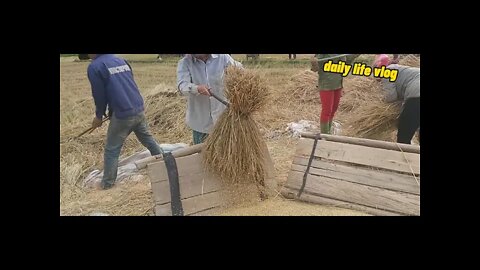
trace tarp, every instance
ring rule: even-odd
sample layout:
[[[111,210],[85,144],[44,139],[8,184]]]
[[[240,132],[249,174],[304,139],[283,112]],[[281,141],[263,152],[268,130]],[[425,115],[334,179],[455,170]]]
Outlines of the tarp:
[[[150,151],[146,150],[145,151],[134,154],[119,161],[118,167],[117,178],[116,183],[132,178],[132,176],[142,176],[147,174],[138,170],[135,164],[136,160],[137,161],[151,156]],[[84,179],[83,183],[84,187],[94,187],[95,183],[101,181],[103,176],[103,171],[98,170],[94,170]],[[188,145],[183,143],[178,143],[176,144],[160,144],[160,146],[164,152],[171,152],[180,149],[188,147]]]

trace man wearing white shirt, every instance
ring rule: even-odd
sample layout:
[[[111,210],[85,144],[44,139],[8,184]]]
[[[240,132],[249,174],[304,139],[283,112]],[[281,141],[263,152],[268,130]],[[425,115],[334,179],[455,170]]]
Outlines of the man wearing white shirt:
[[[232,65],[242,67],[241,63],[237,62],[229,54],[188,54],[179,61],[177,71],[177,85],[180,92],[187,97],[187,104],[186,123],[193,131],[193,138],[194,144],[199,144],[203,142],[211,131],[215,123],[226,108],[226,106],[211,96],[209,91],[215,94],[222,99],[226,101],[224,90],[224,75],[226,68]]]

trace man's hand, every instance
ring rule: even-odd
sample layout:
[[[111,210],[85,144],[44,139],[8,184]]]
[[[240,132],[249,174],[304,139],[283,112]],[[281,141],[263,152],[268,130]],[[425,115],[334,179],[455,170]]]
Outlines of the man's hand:
[[[209,90],[209,88],[205,85],[198,85],[197,89],[200,94],[203,95],[207,96],[211,96]]]
[[[94,128],[94,129],[102,126],[102,119],[100,119],[96,117],[95,117],[92,122],[92,128]]]

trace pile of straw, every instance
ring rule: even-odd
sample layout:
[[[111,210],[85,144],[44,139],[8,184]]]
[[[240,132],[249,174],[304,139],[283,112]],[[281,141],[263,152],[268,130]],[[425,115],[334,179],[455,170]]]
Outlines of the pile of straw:
[[[392,141],[392,133],[396,128],[397,120],[400,114],[401,102],[391,103],[386,103],[380,99],[373,99],[364,104],[351,115],[346,123],[345,135],[349,136],[373,139],[389,141]]]
[[[414,67],[416,67],[420,68],[420,57],[418,57],[412,54],[410,54],[406,56],[405,57],[400,59],[399,64],[402,65]]]
[[[353,76],[345,79],[344,84],[343,96],[342,97],[339,106],[339,110],[345,112],[352,112],[368,104],[373,99],[377,99],[381,98],[381,87],[379,83],[375,79],[370,77],[365,77]]]
[[[296,99],[305,102],[314,102],[312,101],[318,102],[320,101],[318,87],[317,88],[318,82],[318,73],[308,70],[297,74],[291,77],[287,86],[288,92],[292,96]]]
[[[185,97],[181,96],[178,92],[172,91],[161,91],[145,96],[145,108],[147,123],[149,124],[151,132],[155,135],[159,135],[160,139],[167,139],[167,133],[169,139],[175,138],[175,141],[171,141],[167,142],[163,141],[159,141],[158,143],[167,143],[188,142],[191,138],[191,132],[184,122],[183,118],[186,112],[186,102]]]
[[[349,136],[389,141],[391,141],[391,133],[396,127],[396,121],[400,113],[401,103],[387,103],[383,101],[383,91],[380,82],[377,82],[375,78],[369,77],[354,77],[347,83],[348,87],[345,87],[344,94],[340,103],[340,111],[347,113],[344,122],[344,126],[343,135]]]
[[[205,142],[204,155],[204,161],[206,168],[219,177],[225,184],[247,184],[254,183],[259,187],[264,186],[265,172],[266,172],[265,165],[264,141],[257,125],[252,117],[252,113],[262,110],[265,106],[269,98],[270,92],[263,78],[251,70],[245,70],[235,67],[229,67],[226,72],[225,81],[226,87],[225,94],[231,105],[225,111],[219,119],[215,126],[213,131]]]

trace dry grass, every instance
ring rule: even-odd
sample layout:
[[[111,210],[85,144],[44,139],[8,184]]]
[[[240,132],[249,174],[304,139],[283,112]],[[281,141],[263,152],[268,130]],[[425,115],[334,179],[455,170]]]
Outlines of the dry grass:
[[[149,215],[153,213],[152,193],[148,177],[142,177],[136,181],[127,181],[120,184],[113,189],[102,191],[96,191],[96,190],[85,192],[81,198],[66,201],[61,208],[61,215],[69,216],[86,215],[90,215],[94,213],[102,213],[114,216],[142,216]]]
[[[204,157],[204,161],[207,168],[228,184],[245,183],[253,183],[263,186],[265,175],[265,158],[262,146],[264,142],[258,126],[252,117],[252,113],[257,112],[264,108],[269,98],[269,90],[264,80],[252,70],[245,70],[234,67],[227,68],[225,79],[226,86],[225,95],[230,103],[230,107],[226,109],[219,119],[212,132],[205,142]]]
[[[60,177],[61,181],[60,190],[60,202],[62,205],[62,201],[69,200],[74,200],[83,195],[83,191],[78,184],[81,179],[83,173],[84,167],[84,161],[80,160],[79,161],[75,155],[69,154],[71,155],[65,155],[60,161]]]
[[[372,100],[381,99],[382,91],[379,83],[373,78],[369,77],[352,76],[345,79],[344,84],[344,91],[339,106],[339,110],[343,112],[352,112],[371,102]]]
[[[165,85],[159,85],[154,88],[149,93],[144,96],[145,102],[145,108],[147,121],[154,136],[159,139],[163,143],[190,142],[191,138],[190,131],[183,120],[186,110],[186,99],[176,91]]]
[[[390,104],[383,101],[383,91],[379,82],[370,77],[355,77],[350,80],[346,88],[340,104],[340,109],[343,113],[343,120],[344,125],[342,134],[348,136],[374,139],[388,141],[392,141],[391,133],[396,129],[396,121],[400,113],[401,103],[396,103]]]
[[[361,77],[355,76],[345,83],[344,95],[341,101],[339,110],[343,112],[343,116],[344,127],[343,134],[348,136],[376,139],[386,139],[384,132],[393,128],[394,121],[399,114],[399,108],[383,102],[383,95],[380,83],[371,77]],[[378,136],[374,138],[371,136]]]
[[[312,102],[319,101],[319,92],[317,87],[318,81],[318,73],[308,70],[299,73],[292,76],[287,86],[289,90],[289,96],[293,97],[301,102]]]
[[[349,136],[373,139],[391,141],[392,139],[391,134],[396,128],[396,123],[400,113],[401,103],[394,103],[388,104],[381,100],[373,99],[358,109],[351,116],[346,124],[345,135]]]
[[[402,65],[414,67],[416,67],[420,68],[420,57],[418,57],[412,54],[410,54],[406,56],[399,61],[399,64]]]

